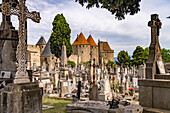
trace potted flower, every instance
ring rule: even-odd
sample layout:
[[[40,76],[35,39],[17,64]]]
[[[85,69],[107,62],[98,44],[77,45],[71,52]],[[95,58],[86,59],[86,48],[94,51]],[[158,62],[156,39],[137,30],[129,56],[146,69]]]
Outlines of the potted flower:
[[[135,91],[135,89],[133,88],[129,88],[129,92],[130,96],[134,96],[133,95]]]

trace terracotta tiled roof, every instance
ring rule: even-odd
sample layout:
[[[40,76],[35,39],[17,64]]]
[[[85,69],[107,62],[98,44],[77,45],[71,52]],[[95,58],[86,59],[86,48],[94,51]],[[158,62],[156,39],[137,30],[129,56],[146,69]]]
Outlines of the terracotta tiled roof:
[[[85,38],[82,32],[77,36],[77,37],[75,41],[74,41],[72,45],[89,45],[89,44]]]
[[[103,50],[111,50],[110,46],[109,46],[108,42],[102,42],[103,44]]]
[[[87,40],[89,44],[90,43],[91,46],[98,46],[93,39],[91,35],[90,34]]]

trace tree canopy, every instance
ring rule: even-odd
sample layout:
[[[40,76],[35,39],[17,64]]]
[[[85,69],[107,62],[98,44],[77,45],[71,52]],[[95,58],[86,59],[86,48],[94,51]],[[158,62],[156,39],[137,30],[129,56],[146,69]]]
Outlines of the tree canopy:
[[[130,63],[130,56],[129,56],[127,51],[125,52],[124,50],[119,52],[117,57],[118,61],[116,62],[119,66],[123,65],[123,67],[127,67]]]
[[[161,53],[163,62],[170,62],[170,49],[167,49],[163,48],[162,50],[161,48]]]
[[[145,63],[148,58],[149,52],[149,48],[148,47],[144,49],[140,46],[137,46],[133,53],[132,58],[133,56],[132,64],[137,65],[135,66],[139,66],[144,63],[142,62],[145,61]]]
[[[106,66],[111,65],[112,69],[114,66],[114,62],[109,60],[106,64]]]
[[[87,4],[86,8],[88,8],[88,9],[93,7],[96,6],[98,8],[104,8],[111,12],[114,16],[115,14],[115,18],[117,18],[119,20],[125,19],[125,15],[129,14],[131,15],[133,15],[139,12],[137,11],[140,11],[140,4],[138,4],[142,1],[140,0],[75,0],[75,1],[80,3],[83,7],[85,3],[86,4]]]
[[[70,38],[71,30],[68,23],[67,22],[64,16],[62,15],[64,14],[57,14],[54,19],[54,20],[52,24],[53,26],[52,31],[53,31],[50,38],[50,44],[51,52],[58,58],[62,57],[61,56],[61,54],[63,42],[65,42],[66,47],[67,51],[67,57],[69,57],[72,53],[73,52],[71,43],[70,42]]]
[[[76,66],[74,65],[76,65],[74,61],[72,61],[68,60],[67,63],[67,65],[71,65],[72,68]]]

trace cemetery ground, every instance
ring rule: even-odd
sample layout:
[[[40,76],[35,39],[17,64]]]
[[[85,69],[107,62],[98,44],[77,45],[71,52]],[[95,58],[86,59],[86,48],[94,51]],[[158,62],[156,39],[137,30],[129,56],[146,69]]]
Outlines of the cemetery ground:
[[[50,97],[52,98],[44,97],[43,98],[43,105],[53,106],[53,108],[51,108],[43,110],[43,113],[66,113],[66,105],[70,103],[72,103],[72,101],[71,100],[57,99],[57,97],[52,97],[54,98]]]

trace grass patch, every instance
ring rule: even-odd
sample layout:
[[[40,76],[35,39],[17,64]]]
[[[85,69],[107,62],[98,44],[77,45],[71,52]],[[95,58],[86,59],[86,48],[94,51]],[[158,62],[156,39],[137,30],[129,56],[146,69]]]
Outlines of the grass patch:
[[[66,110],[66,105],[70,103],[72,103],[72,101],[70,100],[66,100],[54,98],[51,98],[43,97],[43,105],[46,105],[53,106],[55,107],[50,109],[44,110],[43,109],[43,113],[67,113]]]

